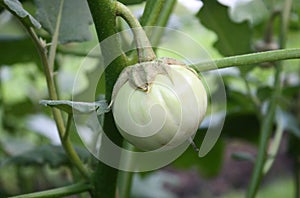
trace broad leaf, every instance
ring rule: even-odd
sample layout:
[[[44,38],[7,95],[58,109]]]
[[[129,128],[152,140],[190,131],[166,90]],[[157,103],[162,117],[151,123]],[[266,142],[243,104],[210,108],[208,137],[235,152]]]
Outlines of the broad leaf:
[[[47,106],[55,107],[64,111],[70,114],[75,113],[86,114],[90,113],[95,112],[99,115],[103,114],[109,111],[108,106],[105,100],[88,103],[89,102],[79,102],[64,100],[43,100],[39,102],[41,103],[39,104]]]
[[[266,6],[263,1],[259,0],[252,0],[250,1],[237,1],[234,6],[231,7],[230,12],[230,17],[233,21],[238,22],[242,22],[246,20],[250,22],[253,25],[255,25],[266,19],[268,16],[268,10]]]
[[[65,43],[74,41],[79,42],[86,41],[91,39],[91,34],[89,30],[89,25],[93,22],[88,8],[87,2],[83,0],[63,0],[63,8],[62,13],[59,30],[59,37],[58,39],[60,43]],[[52,35],[54,33],[58,18],[58,14],[60,9],[61,0],[35,0],[38,8],[37,13],[37,17],[41,23],[44,28]]]
[[[247,53],[251,51],[250,44],[251,34],[251,30],[248,22],[238,23],[233,22],[230,18],[228,14],[228,8],[222,5],[215,0],[203,0],[203,6],[197,14],[198,19],[200,20],[202,24],[213,31],[217,34],[218,38],[217,42],[215,43],[215,47],[225,56]]]
[[[16,15],[25,21],[25,22],[28,26],[32,26],[36,28],[40,28],[41,26],[41,24],[25,10],[22,5],[18,0],[3,0],[3,2],[8,10]]]
[[[34,149],[21,154],[16,156],[11,157],[4,161],[1,165],[1,166],[10,165],[29,166],[40,165],[45,165],[47,164],[54,168],[57,167],[61,166],[70,165],[70,162],[65,152],[61,146],[45,145],[44,145]],[[81,148],[76,148],[76,151],[81,159],[86,162],[89,159],[90,155],[85,149]]]

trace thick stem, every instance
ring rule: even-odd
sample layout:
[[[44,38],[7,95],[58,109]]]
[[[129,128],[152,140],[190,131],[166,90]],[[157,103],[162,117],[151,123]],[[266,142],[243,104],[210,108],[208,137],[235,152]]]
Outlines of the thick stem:
[[[241,66],[252,65],[265,62],[271,62],[283,60],[294,59],[299,59],[300,57],[300,48],[297,48],[293,49],[283,49],[270,51],[253,53],[251,54],[240,55],[227,57],[220,59],[209,61],[202,62],[191,65],[188,65],[197,71],[200,72],[212,70],[225,68],[237,66],[237,67]]]
[[[146,62],[154,60],[156,56],[153,50],[150,42],[145,32],[139,22],[127,7],[121,3],[117,2],[116,7],[116,11],[117,15],[123,18],[129,25],[132,29],[138,52],[138,61],[141,62]]]
[[[110,37],[111,36],[117,33],[116,28],[116,7],[117,1],[107,0],[88,0],[88,4],[93,18],[97,33],[98,38],[100,45],[102,53],[102,57],[104,61],[105,65],[107,65],[106,61],[106,57],[108,57],[112,54],[119,54],[120,56],[107,66],[105,72],[105,78],[106,100],[110,102],[113,88],[114,85],[124,67],[126,67],[128,63],[125,55],[121,49],[120,43],[117,37]],[[116,190],[118,170],[115,169],[99,161],[94,174],[94,186],[93,197],[99,197],[114,198]],[[119,133],[115,125],[111,111],[105,115],[103,129],[107,136],[117,145],[121,146],[123,139]],[[111,46],[104,47],[101,43],[104,40],[109,37],[112,39],[111,40]],[[103,141],[101,149],[101,152],[112,152],[107,147],[106,149],[106,145]]]

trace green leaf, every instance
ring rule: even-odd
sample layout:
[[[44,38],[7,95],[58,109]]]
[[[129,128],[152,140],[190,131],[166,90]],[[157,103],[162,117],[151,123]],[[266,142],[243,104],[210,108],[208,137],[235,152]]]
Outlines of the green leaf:
[[[238,23],[233,22],[230,18],[228,14],[228,8],[222,5],[215,0],[203,0],[203,6],[197,14],[198,19],[200,20],[202,24],[216,33],[218,37],[218,39],[214,46],[225,56],[229,56],[239,54],[249,53],[251,50],[250,40],[251,38],[251,30],[248,22]]]
[[[87,2],[82,0],[64,0],[62,14],[59,31],[59,37],[58,39],[60,43],[74,42],[80,42],[90,40],[92,35],[89,30],[89,25],[92,24],[92,19],[88,7]],[[40,21],[43,27],[52,35],[54,33],[58,17],[59,8],[60,6],[61,0],[50,0],[52,1],[44,0],[35,0],[38,8],[37,11],[37,17]]]
[[[30,166],[39,165],[39,166],[48,164],[52,167],[55,168],[61,166],[70,165],[70,162],[64,150],[61,146],[45,145],[44,145],[23,153],[16,156],[11,157],[7,159],[2,163],[0,167],[13,164],[13,165],[26,166]],[[89,159],[90,155],[85,149],[77,147],[76,151],[80,157],[83,161],[87,161]]]
[[[33,62],[40,63],[40,60],[34,45],[32,41],[29,38],[21,37],[0,36],[0,65],[11,65],[16,63],[25,62]]]
[[[14,14],[15,15],[23,19],[28,26],[32,26],[36,28],[40,28],[41,26],[41,24],[32,16],[24,9],[21,3],[17,0],[3,0],[3,2],[8,10]]]
[[[255,25],[261,22],[267,18],[269,14],[268,15],[268,10],[266,6],[263,1],[259,0],[253,0],[249,1],[237,1],[234,6],[231,7],[230,12],[230,16],[233,21],[237,22],[241,22],[247,20],[253,25]]]
[[[90,113],[95,112],[99,115],[109,112],[108,106],[105,100],[98,101],[94,102],[77,102],[65,100],[41,100],[40,103],[42,105],[53,107],[55,107],[68,113],[71,114],[73,113],[86,114]]]

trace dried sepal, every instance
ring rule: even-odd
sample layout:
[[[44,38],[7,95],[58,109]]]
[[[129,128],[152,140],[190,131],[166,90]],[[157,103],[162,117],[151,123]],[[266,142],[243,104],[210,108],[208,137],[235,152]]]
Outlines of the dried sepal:
[[[165,58],[165,57],[153,61],[145,62],[138,63],[134,65],[126,67],[121,73],[117,81],[114,86],[112,94],[112,99],[110,104],[109,106],[110,108],[120,88],[128,81],[131,86],[136,89],[140,89],[142,91],[147,92],[150,90],[152,82],[154,81],[156,76],[159,74],[168,75],[171,80],[170,71],[170,66],[168,65],[180,65],[188,68],[184,63],[172,58]],[[194,70],[191,71],[195,72]]]

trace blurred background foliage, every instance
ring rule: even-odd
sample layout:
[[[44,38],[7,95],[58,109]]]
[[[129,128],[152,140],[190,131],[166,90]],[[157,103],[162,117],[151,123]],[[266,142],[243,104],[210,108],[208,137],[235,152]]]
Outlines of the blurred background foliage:
[[[36,49],[19,22],[3,8],[0,14],[0,197],[42,190],[65,185],[70,183],[79,176],[71,165],[61,147],[55,125],[49,110],[39,105],[39,101],[48,97],[47,88]],[[168,198],[183,197],[187,198],[200,197],[224,197],[229,198],[242,197],[248,184],[256,154],[260,127],[274,82],[274,70],[273,63],[265,63],[241,68],[219,69],[226,87],[227,103],[227,113],[221,137],[210,153],[200,159],[191,147],[180,157],[168,166],[160,170],[135,175],[132,190],[132,197],[161,197]],[[241,1],[217,0],[183,0],[177,2],[167,26],[183,32],[191,37],[202,46],[213,59],[234,55],[274,49],[278,49],[280,22],[276,14],[282,10],[283,0],[245,0]],[[283,61],[282,90],[274,124],[274,131],[281,125],[283,133],[274,163],[266,177],[258,197],[293,197],[296,190],[295,179],[299,173],[300,141],[300,60]],[[89,89],[89,83],[100,62],[94,55],[86,56],[97,43],[96,35],[86,2],[81,0],[65,0],[65,3],[59,36],[59,44],[55,61],[56,81],[61,99],[72,100],[73,83],[77,72],[83,60],[91,63],[84,68],[85,74],[80,80],[81,87],[77,87],[78,95],[84,95]],[[54,12],[61,1],[22,0],[23,7],[41,23],[42,27],[37,33],[49,44],[55,25],[57,16]],[[289,21],[287,48],[300,48],[300,1],[294,1]],[[94,159],[88,153],[77,134],[73,125],[71,137],[81,158],[92,168]],[[145,2],[141,0],[120,0],[130,8],[137,17],[141,15]],[[196,145],[200,145],[204,136],[205,126],[201,126],[195,138]],[[193,57],[199,56],[199,52],[182,45]],[[103,94],[105,88],[99,85],[96,94]],[[159,56],[164,56],[166,52],[158,51]],[[217,117],[219,112],[209,112]],[[162,39],[169,39],[166,35]],[[125,26],[120,23],[120,28]],[[219,88],[216,84],[215,91]]]

